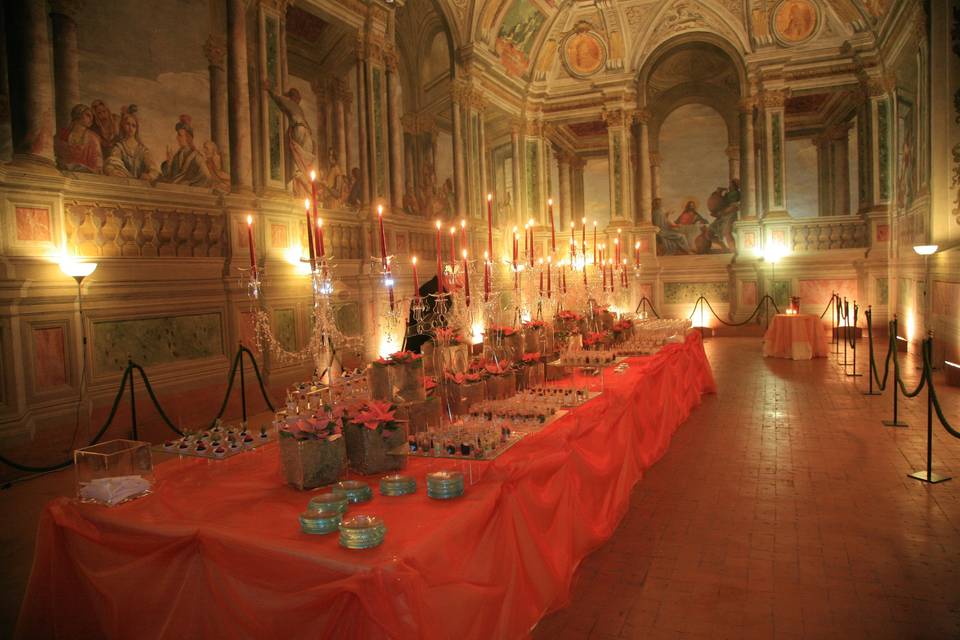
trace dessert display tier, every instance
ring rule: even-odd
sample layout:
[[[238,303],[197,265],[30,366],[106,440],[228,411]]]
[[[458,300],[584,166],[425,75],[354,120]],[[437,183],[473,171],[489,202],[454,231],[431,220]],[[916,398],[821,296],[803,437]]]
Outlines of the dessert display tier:
[[[602,393],[521,440],[492,462],[409,456],[403,475],[416,479],[418,489],[406,495],[373,494],[368,502],[350,507],[341,522],[358,513],[377,527],[367,539],[346,541],[360,550],[341,547],[350,527],[341,523],[341,536],[304,533],[300,519],[312,496],[330,491],[300,492],[284,483],[278,446],[272,443],[216,463],[194,457],[181,457],[156,465],[154,494],[110,509],[62,498],[50,502],[40,520],[34,565],[16,637],[139,637],[426,638],[523,638],[546,612],[566,604],[575,568],[585,555],[611,536],[627,507],[632,487],[666,451],[674,432],[715,385],[699,334],[691,332],[682,343],[665,345],[655,356],[629,359],[629,368],[605,372]],[[463,488],[429,487],[426,476],[441,470],[463,479]],[[445,490],[456,499],[433,499],[428,491]],[[376,487],[382,475],[361,477],[350,476]]]

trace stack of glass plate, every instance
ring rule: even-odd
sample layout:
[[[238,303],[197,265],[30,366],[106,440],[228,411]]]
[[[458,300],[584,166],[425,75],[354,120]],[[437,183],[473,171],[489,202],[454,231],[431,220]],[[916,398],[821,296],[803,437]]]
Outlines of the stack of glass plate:
[[[386,532],[386,528],[382,519],[376,516],[358,514],[349,517],[341,522],[339,526],[339,542],[341,546],[350,549],[364,549],[376,547],[383,542]]]
[[[427,495],[432,498],[437,499],[450,499],[462,496],[464,492],[464,478],[462,472],[452,471],[437,471],[439,472],[428,473],[426,477],[427,481]]]
[[[328,492],[314,496],[310,501],[308,505],[308,511],[336,511],[340,513],[346,512],[348,504],[348,500],[346,496]]]
[[[356,480],[347,480],[336,483],[332,490],[334,494],[345,497],[352,504],[360,503],[368,501],[372,499],[373,495],[372,489],[367,483]]]
[[[416,492],[416,481],[413,477],[397,474],[393,474],[382,477],[380,481],[380,494],[386,496],[398,496],[410,494]]]
[[[336,510],[317,510],[311,509],[300,515],[300,522],[303,532],[309,534],[327,534],[338,530],[342,515],[340,511]]]

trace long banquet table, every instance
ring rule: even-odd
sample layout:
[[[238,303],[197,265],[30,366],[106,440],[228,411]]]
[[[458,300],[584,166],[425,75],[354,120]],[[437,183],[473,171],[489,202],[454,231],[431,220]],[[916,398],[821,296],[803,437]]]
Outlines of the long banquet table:
[[[517,444],[492,462],[466,462],[412,458],[406,472],[418,477],[418,493],[402,497],[380,497],[350,510],[383,516],[389,530],[383,545],[363,552],[339,548],[336,535],[314,536],[301,533],[298,518],[310,496],[281,484],[277,446],[219,461],[179,458],[156,466],[157,486],[153,495],[111,509],[62,498],[49,503],[40,521],[34,565],[17,628],[20,638],[364,638],[515,638],[525,636],[544,614],[566,604],[575,568],[588,553],[612,535],[627,508],[632,487],[666,451],[674,431],[715,385],[699,334],[691,332],[683,343],[667,345],[655,356],[633,359],[625,374],[606,373],[604,393]],[[426,498],[423,474],[451,465],[464,469],[472,480],[463,498],[447,502]]]

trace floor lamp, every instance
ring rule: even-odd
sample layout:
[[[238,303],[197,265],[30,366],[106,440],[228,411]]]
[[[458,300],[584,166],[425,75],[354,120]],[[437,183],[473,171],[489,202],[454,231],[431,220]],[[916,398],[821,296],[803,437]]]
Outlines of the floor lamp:
[[[85,390],[87,361],[87,341],[82,300],[82,284],[85,278],[91,275],[97,268],[97,262],[78,262],[67,259],[59,264],[61,271],[65,274],[75,279],[77,283],[78,293],[79,318],[80,320],[82,353],[81,358],[81,370],[75,432],[71,446],[75,446],[76,435],[80,424],[79,413]]]

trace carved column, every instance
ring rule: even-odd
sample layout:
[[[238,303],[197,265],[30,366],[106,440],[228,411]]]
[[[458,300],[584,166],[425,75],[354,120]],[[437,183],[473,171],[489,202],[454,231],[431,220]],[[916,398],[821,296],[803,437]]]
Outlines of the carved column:
[[[653,192],[652,184],[652,172],[649,133],[649,126],[650,112],[646,109],[640,109],[633,115],[638,125],[639,141],[638,157],[639,167],[639,180],[637,186],[640,194],[639,199],[640,210],[638,213],[636,222],[650,223],[651,219]]]
[[[572,196],[571,201],[573,205],[571,213],[574,222],[579,225],[581,220],[584,216],[584,182],[583,171],[586,164],[586,160],[576,157],[571,160],[570,166],[571,174],[571,186]]]
[[[655,200],[661,198],[661,170],[662,158],[659,152],[650,152],[651,184],[651,200]]]
[[[332,107],[332,128],[335,133],[335,146],[337,162],[341,169],[349,175],[350,169],[348,158],[348,147],[347,138],[348,134],[347,119],[351,97],[349,90],[345,81],[338,79],[334,86],[334,101]],[[329,141],[329,145],[333,146],[334,141]]]
[[[456,216],[464,215],[466,208],[466,181],[464,160],[465,150],[463,135],[463,110],[464,88],[462,83],[455,82],[452,88],[453,92],[451,105],[452,115],[452,136],[454,168],[454,186],[457,210],[453,213]]]
[[[228,99],[226,68],[226,41],[221,35],[211,34],[203,46],[203,51],[208,61],[210,93],[211,140],[217,145],[225,161],[229,158]]]
[[[839,215],[848,215],[850,211],[850,198],[849,149],[849,124],[844,124],[833,128],[832,133],[834,189],[834,214]]]
[[[725,150],[728,158],[728,180],[731,181],[740,179],[740,148],[736,145],[731,145]]]
[[[523,202],[524,190],[521,178],[522,172],[522,166],[521,139],[522,126],[520,122],[515,121],[511,123],[512,172],[514,195],[513,201],[514,211],[514,222],[521,227],[523,223]]]
[[[825,216],[834,215],[833,178],[832,171],[833,167],[832,150],[832,141],[828,135],[824,134],[816,137],[812,141],[817,150],[819,216]]]
[[[546,181],[545,177],[546,159],[543,124],[540,119],[533,119],[525,122],[524,133],[521,143],[522,165],[523,206],[521,221],[528,221],[533,218],[534,224],[541,225],[545,224],[546,216]]]
[[[79,58],[77,40],[77,25],[74,18],[83,8],[84,4],[83,0],[52,0],[51,5],[51,12],[53,41],[56,112],[56,122],[58,130],[69,126],[71,109],[80,102],[80,87]]]
[[[263,186],[283,191],[293,180],[295,187],[299,183],[301,191],[298,195],[303,196],[309,176],[299,174],[297,167],[292,164],[285,138],[289,123],[268,93],[267,88],[278,94],[287,92],[286,79],[285,17],[288,0],[259,0],[257,6],[258,27],[256,44],[259,91],[254,97],[259,105],[259,135],[254,144],[260,151],[255,155],[259,160],[258,182]],[[306,150],[307,153],[317,153],[316,147]],[[315,157],[312,163],[315,167],[317,163]]]
[[[8,24],[8,51],[16,52],[17,64],[9,64],[9,77],[11,101],[11,123],[15,160],[32,161],[50,165],[54,161],[53,142],[55,122],[54,89],[51,81],[53,76],[49,51],[50,45],[48,36],[46,0],[24,0],[6,4]]]
[[[740,146],[741,160],[740,166],[741,192],[741,201],[740,218],[746,220],[754,220],[757,216],[756,198],[757,186],[754,117],[754,109],[756,101],[754,96],[748,96],[741,99],[739,103],[741,122],[741,142]]]
[[[764,207],[765,215],[787,216],[786,203],[785,156],[784,152],[785,142],[785,103],[788,93],[786,89],[778,90],[766,90],[759,95],[760,104],[764,127],[764,158],[765,162],[764,183]]]
[[[393,208],[398,211],[402,206],[404,185],[403,158],[403,132],[401,122],[402,111],[401,92],[401,85],[398,73],[398,57],[392,48],[386,51],[384,57],[386,74],[389,141],[390,175],[390,195]]]
[[[611,221],[625,221],[633,219],[631,208],[631,185],[629,164],[630,150],[628,124],[629,114],[621,108],[603,112],[603,118],[607,125],[611,216]],[[644,182],[649,182],[649,140],[644,142],[644,115],[640,111],[641,129],[641,146],[639,154],[642,156],[640,161],[642,167],[646,163],[646,177]],[[649,207],[645,219],[649,221]],[[650,201],[648,194],[646,200],[648,206]]]
[[[491,190],[488,172],[488,158],[485,129],[485,105],[481,104],[478,113],[478,136],[479,134],[478,147],[481,192],[480,199],[482,204],[480,213],[481,217],[486,216],[486,196]]]
[[[558,161],[559,195],[559,219],[557,222],[557,227],[558,231],[563,231],[567,229],[572,218],[572,193],[570,175],[570,155],[564,152],[562,152],[557,155]]]
[[[356,44],[356,68],[357,104],[356,114],[358,127],[359,158],[362,204],[365,208],[371,201],[370,160],[369,155],[370,143],[367,126],[367,113],[368,107],[366,49],[366,45],[361,37]]]
[[[227,84],[229,104],[228,114],[229,126],[229,155],[232,186],[234,191],[248,191],[252,189],[253,181],[250,99],[247,64],[246,0],[227,0],[227,21],[228,55]]]

